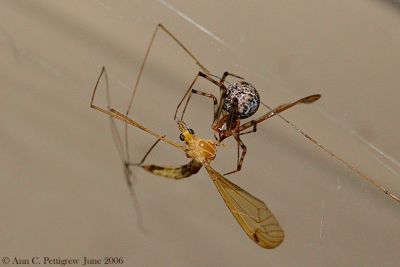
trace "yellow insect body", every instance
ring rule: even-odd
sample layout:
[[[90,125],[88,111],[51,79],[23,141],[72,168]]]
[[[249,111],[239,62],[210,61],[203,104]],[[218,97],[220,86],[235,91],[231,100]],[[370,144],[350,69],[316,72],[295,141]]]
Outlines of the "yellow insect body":
[[[171,167],[152,165],[141,165],[142,168],[154,174],[168,178],[179,179],[187,177],[198,172],[201,167],[204,166],[232,214],[249,237],[261,247],[271,249],[280,245],[284,238],[284,233],[276,218],[268,208],[263,201],[253,196],[243,189],[228,180],[216,171],[210,166],[210,162],[215,159],[217,147],[217,142],[205,139],[200,139],[195,136],[193,130],[187,128],[183,121],[178,121],[178,127],[181,132],[180,140],[185,141],[186,145],[184,149],[187,157],[192,159],[190,163],[179,167]]]
[[[215,159],[216,153],[216,142],[209,140],[203,139],[199,139],[193,134],[188,130],[182,121],[178,122],[178,128],[182,131],[182,134],[187,145],[185,152],[188,158],[191,158],[203,164],[208,163]]]

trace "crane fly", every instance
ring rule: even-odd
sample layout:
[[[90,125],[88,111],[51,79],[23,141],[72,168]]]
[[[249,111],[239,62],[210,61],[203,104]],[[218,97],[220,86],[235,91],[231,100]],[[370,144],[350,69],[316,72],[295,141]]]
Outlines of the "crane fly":
[[[204,166],[232,214],[249,237],[261,247],[271,249],[280,245],[284,238],[284,233],[276,218],[263,201],[255,197],[227,179],[211,167],[210,162],[215,159],[217,150],[218,143],[215,141],[203,139],[196,137],[193,130],[187,127],[183,121],[177,120],[178,129],[181,132],[180,139],[185,142],[185,145],[178,144],[162,135],[155,132],[119,112],[112,108],[105,109],[94,104],[93,102],[97,87],[96,86],[92,96],[91,107],[110,116],[142,130],[156,137],[157,141],[149,150],[145,155],[141,162],[135,165],[141,166],[145,170],[157,175],[176,180],[188,177],[198,172],[202,166]],[[188,164],[177,167],[167,167],[155,165],[143,165],[144,160],[150,152],[160,140],[184,152],[191,160]]]

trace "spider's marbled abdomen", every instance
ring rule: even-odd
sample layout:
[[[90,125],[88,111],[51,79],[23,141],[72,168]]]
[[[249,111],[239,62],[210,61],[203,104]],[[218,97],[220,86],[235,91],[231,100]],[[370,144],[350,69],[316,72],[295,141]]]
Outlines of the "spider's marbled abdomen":
[[[239,118],[244,119],[249,117],[253,115],[258,110],[260,103],[260,98],[258,93],[254,86],[247,82],[243,81],[239,81],[231,84],[227,87],[227,96],[225,100],[223,109],[229,113],[233,107],[233,102],[235,98],[238,100],[238,104]]]

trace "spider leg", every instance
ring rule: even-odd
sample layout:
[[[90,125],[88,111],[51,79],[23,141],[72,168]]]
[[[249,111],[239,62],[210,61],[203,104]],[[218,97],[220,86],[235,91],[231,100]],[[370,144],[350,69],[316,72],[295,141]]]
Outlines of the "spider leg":
[[[246,154],[247,152],[247,148],[244,144],[242,140],[241,141],[239,131],[240,123],[240,119],[238,115],[239,112],[238,107],[238,101],[235,97],[233,104],[233,109],[229,112],[229,116],[226,122],[226,131],[230,133],[232,133],[233,136],[237,142],[237,168],[234,170],[230,172],[223,174],[227,175],[240,171]],[[242,149],[242,152],[240,156],[240,153],[240,149]]]
[[[178,118],[177,117],[178,112],[181,106],[185,99],[186,99],[186,101],[181,115],[180,118],[182,120],[185,112],[190,100],[193,93],[208,97],[213,99],[214,107],[214,112],[213,123],[217,120],[218,116],[217,115],[219,110],[221,105],[221,111],[222,111],[223,104],[222,107],[221,104],[218,107],[218,101],[216,97],[212,94],[192,89],[198,78],[199,77],[201,77],[211,82],[221,88],[221,97],[223,94],[225,100],[226,94],[226,87],[218,81],[214,79],[209,75],[202,72],[199,72],[196,76],[186,92],[183,97],[180,101],[176,109],[175,116],[174,114],[174,119]]]
[[[234,103],[234,111],[236,112],[231,111],[230,116],[227,122],[227,133],[231,133],[236,140],[238,144],[238,158],[237,169],[233,171],[226,173],[225,175],[231,174],[235,172],[240,171],[246,154],[247,153],[247,149],[243,142],[241,141],[240,136],[246,134],[254,132],[257,130],[257,124],[274,116],[287,109],[296,105],[300,103],[311,103],[319,99],[320,95],[313,95],[301,99],[291,103],[281,105],[255,120],[252,120],[240,126],[240,121],[238,118],[235,125],[235,128],[231,129],[232,127],[231,123],[233,122],[234,113],[238,114],[237,99]],[[242,154],[239,160],[239,146],[242,150]],[[253,128],[247,131],[243,131],[251,127]]]
[[[238,115],[239,111],[238,110],[238,99],[234,98],[233,101],[232,109],[229,111],[227,120],[226,121],[226,127],[225,131],[230,133],[234,131],[238,130],[238,126],[240,125],[240,119]]]
[[[246,154],[247,152],[247,148],[243,142],[240,138],[240,136],[236,134],[233,135],[233,136],[237,142],[238,146],[237,153],[237,166],[236,170],[234,170],[224,174],[225,175],[227,175],[240,171]],[[242,151],[240,158],[239,157],[240,153],[240,149],[241,147]]]
[[[323,151],[341,163],[353,172],[363,179],[382,192],[391,198],[398,203],[400,203],[400,197],[386,188],[376,181],[373,177],[369,176],[354,166],[353,164],[332,152],[331,150],[321,144],[307,133],[298,127],[293,123],[284,117],[280,114],[277,114],[280,118],[288,124],[300,134],[302,135],[312,143],[318,147]],[[261,103],[265,106],[270,109],[270,107],[263,103]]]
[[[225,81],[225,80],[227,76],[232,76],[236,78],[241,79],[243,80],[244,78],[235,74],[230,73],[228,72],[224,72],[224,73],[220,81],[220,83],[226,82]]]
[[[213,116],[214,119],[218,108],[218,103],[217,99],[213,94],[193,89],[192,89],[190,93],[187,101],[184,108],[182,113],[181,120],[183,120],[183,117],[187,107],[189,101],[192,94],[195,94],[207,97],[212,99],[213,101],[214,109]]]
[[[257,123],[254,123],[253,125],[253,129],[249,130],[245,132],[240,132],[239,135],[243,135],[255,132],[257,131]]]
[[[211,78],[211,76],[200,72],[199,75],[200,76],[208,80],[213,83],[220,88],[220,99],[216,114],[215,114],[213,123],[212,124],[212,128],[214,129],[218,123],[219,119],[221,116],[225,100],[227,96],[227,89],[223,82],[218,81]]]
[[[235,77],[239,79],[244,79],[237,75],[228,72],[224,72],[223,76],[219,81],[214,79],[215,75],[207,74],[200,71],[196,76],[176,108],[176,111],[173,119],[177,119],[177,114],[184,100],[186,99],[185,105],[181,115],[181,119],[183,119],[184,114],[191,98],[192,93],[194,93],[212,98],[214,103],[214,119],[212,125],[212,129],[216,128],[222,113],[225,100],[227,96],[227,89],[224,83],[227,76],[231,76]],[[215,96],[209,93],[194,90],[193,87],[199,76],[209,81],[214,84],[220,88],[220,94],[219,105]]]
[[[192,89],[198,78],[199,77],[203,77],[201,72],[199,72],[194,79],[188,89],[179,103],[176,109],[174,116],[174,120],[176,120],[177,116],[177,114],[184,100],[186,99],[186,100],[182,113],[180,117],[180,120],[182,120],[187,107],[193,93],[208,97],[213,99],[214,107],[214,116],[215,116],[217,108],[218,103],[217,99],[214,95],[196,90]]]
[[[246,132],[241,133],[244,134],[257,131],[256,130],[256,126],[255,125],[268,119],[298,104],[307,104],[312,103],[319,99],[322,96],[318,94],[316,95],[312,95],[305,97],[293,102],[280,105],[265,114],[257,119],[253,120],[250,121],[240,126],[238,130],[241,132],[253,126],[253,130]]]

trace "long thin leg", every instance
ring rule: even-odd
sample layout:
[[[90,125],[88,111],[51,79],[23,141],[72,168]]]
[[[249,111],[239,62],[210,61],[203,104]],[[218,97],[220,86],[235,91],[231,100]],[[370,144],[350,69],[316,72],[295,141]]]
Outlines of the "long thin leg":
[[[109,116],[110,120],[110,125],[112,137],[114,141],[117,151],[120,157],[124,164],[124,173],[125,179],[133,201],[133,206],[135,210],[137,217],[137,221],[138,227],[144,232],[148,232],[143,223],[142,213],[136,193],[134,189],[134,183],[136,182],[136,178],[133,173],[128,164],[128,162],[124,148],[121,136],[117,128],[114,117]],[[103,66],[100,74],[96,83],[95,90],[96,90],[101,79],[104,75],[106,90],[107,105],[107,109],[110,110],[112,105],[111,97],[109,88],[108,77],[107,72],[105,67]],[[93,103],[94,94],[91,101],[91,106]]]
[[[235,77],[239,79],[243,79],[243,78],[237,75],[227,72],[225,72],[219,82],[211,77],[218,77],[216,76],[211,74],[207,74],[200,72],[197,75],[191,85],[178,105],[178,106],[175,113],[174,119],[176,119],[176,116],[179,108],[186,97],[187,97],[187,101],[186,101],[184,109],[182,113],[181,118],[182,119],[186,109],[191,97],[191,89],[199,76],[204,78],[213,83],[220,88],[220,102],[219,107],[218,105],[216,109],[214,105],[214,118],[213,125],[217,122],[222,111],[223,106],[225,99],[227,95],[227,90],[224,84],[225,80],[227,76],[231,76]],[[202,92],[204,93],[201,95],[210,95],[212,94]]]
[[[148,57],[156,36],[158,32],[159,29],[161,29],[169,36],[191,57],[204,73],[209,74],[210,74],[210,71],[202,64],[200,62],[188,48],[180,41],[179,41],[177,37],[169,31],[166,27],[161,24],[158,24],[155,30],[152,35],[151,39],[146,51],[145,56],[141,65],[141,67],[135,83],[133,91],[130,99],[129,102],[126,116],[130,112],[135,94],[137,90],[143,71]]]
[[[174,142],[174,141],[170,140],[159,134],[149,129],[137,122],[124,115],[118,111],[112,108],[106,109],[98,106],[94,104],[94,100],[95,96],[101,76],[99,76],[99,78],[96,83],[92,96],[90,104],[90,107],[96,110],[106,114],[112,117],[120,120],[124,122],[140,129],[152,135],[166,143],[167,143],[183,151],[185,150],[185,147]],[[101,74],[105,73],[104,72],[104,69],[103,67]]]
[[[192,95],[193,91],[192,89],[194,85],[198,79],[198,77],[202,77],[218,86],[220,88],[221,88],[221,84],[210,76],[204,73],[200,72],[199,72],[194,79],[188,89],[179,103],[176,109],[176,111],[174,115],[174,119],[178,118],[177,117],[177,114],[184,100],[186,99],[186,101],[180,118],[182,120],[187,107]],[[214,103],[214,116],[213,123],[216,119],[216,115],[219,109],[218,102],[215,97],[211,94],[198,91],[200,95],[202,95],[207,96],[213,98]],[[225,94],[226,96],[226,89],[224,86]],[[216,103],[218,104],[216,106],[215,103]]]
[[[161,140],[162,139],[158,139],[148,150],[145,154],[142,159],[139,163],[129,163],[129,165],[136,166],[141,166],[143,164],[147,157],[154,148]],[[165,137],[165,136],[166,135],[162,136]]]
[[[237,169],[226,174],[230,174],[241,170],[242,163],[247,152],[247,148],[241,140],[239,135],[242,135],[254,132],[257,130],[257,124],[274,116],[287,109],[296,105],[300,103],[311,103],[319,99],[321,95],[313,95],[301,99],[291,103],[281,105],[255,120],[252,120],[240,126],[240,120],[237,115],[238,114],[237,105],[237,99],[234,103],[233,108],[229,113],[229,117],[226,123],[227,130],[225,131],[232,134],[237,141],[238,147],[238,158]],[[243,148],[242,149],[242,154],[239,160],[239,147]],[[243,131],[251,127],[254,127],[248,131]],[[229,136],[224,136],[222,140],[228,137]],[[231,129],[233,124],[235,128]]]
[[[257,129],[254,125],[266,120],[298,104],[307,104],[312,103],[319,99],[322,95],[317,94],[315,95],[308,96],[298,100],[291,103],[283,104],[268,112],[264,115],[258,118],[259,119],[252,120],[240,126],[239,130],[241,134],[245,134],[251,132],[253,132]],[[253,126],[253,130],[248,132],[241,132]]]
[[[224,84],[225,80],[228,76],[231,76],[240,79],[244,79],[237,75],[225,71],[219,82],[212,78],[217,76],[199,72],[193,81],[178,105],[175,112],[174,119],[176,119],[178,111],[185,98],[186,100],[185,105],[180,118],[182,120],[185,112],[190,100],[193,92],[194,93],[212,98],[214,102],[214,114],[213,125],[215,125],[219,120],[223,107],[224,102],[227,95],[227,90]],[[192,89],[199,76],[204,78],[208,80],[216,85],[220,88],[220,99],[219,106],[217,100],[215,96],[209,93],[199,91]]]
[[[112,137],[114,141],[117,151],[122,161],[126,162],[125,153],[123,144],[122,139],[116,126],[114,118],[110,115],[110,125]],[[100,81],[103,76],[104,76],[105,85],[106,87],[107,109],[110,111],[112,105],[111,102],[111,96],[110,92],[109,87],[108,75],[105,67],[103,66],[101,70],[100,74],[96,82],[95,88],[94,91],[96,91]],[[93,105],[94,97],[94,93],[91,100],[91,106]]]
[[[183,117],[185,113],[187,106],[192,94],[195,94],[207,97],[212,99],[213,101],[214,110],[213,115],[213,121],[214,119],[217,111],[218,105],[218,101],[216,97],[212,94],[197,90],[193,89],[192,89],[189,95],[186,103],[182,113],[181,116],[180,120],[183,120]]]
[[[179,41],[177,37],[173,34],[161,24],[158,24],[157,27],[159,27],[167,33],[182,49],[192,58],[201,69],[201,70],[207,74],[210,74],[210,71],[202,64],[200,62],[193,54],[193,53],[189,51],[189,50],[183,43]]]
[[[179,180],[180,179],[186,178],[199,171],[203,164],[200,162],[192,159],[189,163],[178,167],[162,166],[152,164],[150,165],[143,165],[143,164],[147,157],[154,148],[162,139],[158,139],[147,151],[142,159],[139,163],[132,163],[128,165],[133,166],[138,166],[143,168],[143,169],[156,175],[171,179]]]
[[[246,154],[247,153],[247,149],[246,147],[240,138],[239,134],[237,134],[240,126],[240,119],[238,115],[239,112],[238,107],[238,100],[234,98],[234,101],[232,109],[229,113],[229,116],[226,122],[227,132],[232,132],[233,137],[234,137],[237,142],[237,168],[234,170],[230,172],[223,174],[227,175],[240,171]],[[240,156],[240,153],[240,149],[242,149],[242,152]],[[232,130],[232,127],[236,127],[234,128]]]
[[[163,136],[165,135],[161,135],[157,133],[156,133],[137,122],[124,115],[118,111],[114,109],[111,109],[110,112],[103,110],[102,109],[96,106],[92,107],[96,109],[107,114],[127,123],[144,131],[160,139],[164,142],[169,144],[183,151],[185,151],[185,146],[180,145],[171,140],[168,139]]]
[[[247,152],[247,148],[244,144],[242,140],[241,140],[239,135],[235,134],[233,136],[236,140],[238,145],[237,154],[237,166],[236,170],[234,170],[230,172],[223,174],[226,175],[227,175],[240,171],[246,154]],[[242,150],[242,151],[241,155],[239,160],[240,151],[239,146]]]
[[[362,172],[355,167],[349,162],[343,159],[332,152],[312,137],[310,136],[305,132],[299,128],[293,123],[288,120],[280,114],[277,114],[280,118],[288,124],[298,132],[315,145],[334,158],[350,169],[352,171],[358,175],[360,177],[364,179],[379,190],[381,191],[397,202],[400,203],[400,197],[393,193],[377,182],[371,177]],[[274,110],[269,107],[269,106],[263,103],[262,102],[263,105],[272,111]]]
[[[124,149],[121,138],[118,131],[114,118],[110,116],[110,125],[113,139],[119,155],[124,164],[124,169],[125,179],[130,191],[132,196],[135,196],[135,194],[133,186],[133,173],[130,168],[129,163],[125,156]]]
[[[211,77],[213,75],[208,75],[201,72],[199,72],[199,76],[200,76],[208,80],[218,86],[220,90],[220,99],[216,115],[215,116],[212,126],[213,129],[216,124],[217,124],[220,117],[221,116],[225,100],[227,96],[227,89],[224,84],[219,81],[216,80]]]
[[[178,119],[177,118],[177,114],[181,105],[182,105],[183,101],[187,98],[186,105],[185,103],[184,109],[181,115],[181,121],[182,119],[185,111],[189,101],[191,97],[191,94],[192,88],[196,82],[197,80],[200,76],[200,71],[195,77],[194,79],[187,90],[183,97],[180,101],[176,109],[174,116],[174,120]]]
[[[224,72],[224,73],[221,79],[220,78],[220,83],[224,83],[226,78],[228,77],[226,76],[232,76],[236,78],[241,79],[243,80],[244,78],[235,74],[230,73],[228,72]]]
[[[135,83],[134,88],[130,97],[127,109],[124,115],[128,116],[132,108],[133,100],[139,85],[140,80],[151,49],[159,29],[163,30],[166,34],[172,38],[189,56],[193,59],[203,72],[208,73],[209,75],[210,71],[202,65],[198,59],[188,50],[185,45],[181,42],[167,29],[162,24],[158,24],[151,37],[150,42],[148,46],[142,63]],[[125,167],[125,171],[127,178],[128,185],[132,185],[129,178],[131,173],[126,164],[130,162],[129,144],[128,137],[128,124],[131,124],[126,121],[124,128],[124,141],[125,147],[123,144],[120,134],[113,121],[114,116],[110,115],[113,138],[117,148],[119,154],[124,161]],[[96,90],[98,83],[104,73],[107,85],[108,109],[110,110],[111,106],[110,101],[110,96],[108,88],[108,80],[106,71],[104,67],[103,67],[100,75],[97,81],[95,89]],[[94,108],[93,102],[94,94],[93,95],[91,105]],[[101,111],[100,109],[97,110]]]
[[[220,99],[218,107],[214,117],[214,120],[212,124],[212,128],[215,128],[219,121],[220,116],[221,116],[224,105],[225,100],[227,96],[227,89],[224,83],[225,80],[228,75],[242,79],[242,77],[226,72],[224,73],[222,78],[218,81],[212,78],[213,77],[217,77],[214,75],[208,74],[200,72],[197,75],[204,78],[218,86],[220,90]],[[186,95],[190,94],[190,87],[189,89],[182,100],[181,101],[177,109],[178,109],[186,96]],[[187,106],[190,98],[190,96],[185,105],[185,107]],[[197,76],[196,79],[194,80],[197,80]],[[193,82],[192,85],[193,87]]]
[[[191,92],[190,97],[193,94],[195,94],[207,97],[212,99],[213,101],[214,110],[213,114],[213,118],[214,120],[217,111],[218,105],[218,101],[216,97],[212,94],[204,92],[198,90],[192,89]],[[185,113],[188,102],[188,100],[184,108],[181,118],[182,121],[183,119],[184,113]]]
[[[235,130],[238,131],[240,124],[239,112],[238,105],[238,99],[234,97],[233,102],[232,108],[229,112],[228,118],[225,123],[226,123],[226,132],[234,132]]]
[[[163,31],[174,41],[191,57],[204,73],[211,75],[209,70],[205,67],[183,43],[162,24],[158,24],[155,29],[153,33],[148,46],[137,77],[134,86],[134,88],[130,97],[125,115],[128,116],[132,108],[134,97],[138,88],[141,77],[146,63],[155,39],[160,28]],[[128,126],[129,125],[125,124],[124,131],[125,147],[126,157],[129,162],[130,159],[129,151],[128,130]]]

